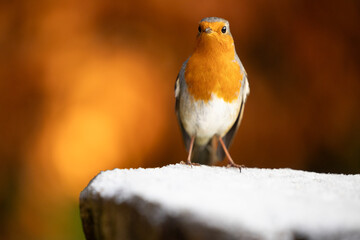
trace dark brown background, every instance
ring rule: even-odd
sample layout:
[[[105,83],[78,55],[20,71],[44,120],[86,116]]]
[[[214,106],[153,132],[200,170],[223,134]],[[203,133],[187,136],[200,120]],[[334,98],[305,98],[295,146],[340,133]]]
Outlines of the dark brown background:
[[[160,0],[99,1],[30,1],[0,1],[0,235],[1,239],[82,239],[82,235],[77,205],[79,193],[93,176],[105,169],[132,167],[155,167],[178,162],[185,159],[186,155],[174,113],[174,81],[182,63],[192,53],[199,20],[210,15],[229,19],[237,51],[248,73],[251,90],[241,127],[230,150],[236,162],[250,167],[273,168],[291,168],[321,172],[360,173],[360,67],[360,6],[359,1],[175,1]]]

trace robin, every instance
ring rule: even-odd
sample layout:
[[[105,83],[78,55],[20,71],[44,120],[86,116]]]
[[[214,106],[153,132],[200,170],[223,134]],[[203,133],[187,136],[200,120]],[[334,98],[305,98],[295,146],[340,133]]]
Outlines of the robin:
[[[241,166],[235,163],[229,154],[228,149],[239,127],[242,117],[246,100],[250,90],[246,72],[235,50],[234,41],[230,32],[229,23],[227,20],[215,17],[209,17],[201,20],[199,24],[195,50],[191,56],[184,62],[176,80],[175,89],[175,94],[176,100],[175,109],[185,145],[188,152],[186,164],[193,165],[193,163],[209,165],[224,159],[225,155],[229,161],[229,166],[234,167],[241,168]]]

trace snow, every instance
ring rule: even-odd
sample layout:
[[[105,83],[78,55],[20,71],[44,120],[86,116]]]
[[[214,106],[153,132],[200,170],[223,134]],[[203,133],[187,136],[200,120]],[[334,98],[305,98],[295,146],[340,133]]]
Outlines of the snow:
[[[132,196],[138,196],[147,201],[159,204],[163,209],[165,213],[175,216],[186,213],[194,221],[198,221],[213,227],[237,234],[246,232],[252,236],[256,236],[268,239],[292,239],[294,232],[316,239],[335,238],[360,239],[360,175],[323,174],[287,169],[265,169],[243,168],[241,174],[238,169],[222,167],[196,166],[191,167],[186,165],[177,164],[160,168],[144,169],[116,169],[102,172],[90,182],[88,186],[81,194],[81,198],[94,195],[104,198],[113,198],[119,203],[126,201],[131,201]],[[162,214],[157,214],[155,221],[162,221]],[[146,208],[142,210],[147,215]]]

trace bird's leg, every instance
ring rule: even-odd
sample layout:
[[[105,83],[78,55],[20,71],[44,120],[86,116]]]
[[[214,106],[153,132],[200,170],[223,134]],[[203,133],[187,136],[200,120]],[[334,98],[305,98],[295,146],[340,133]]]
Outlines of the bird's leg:
[[[191,160],[192,151],[194,143],[195,136],[192,136],[191,139],[189,149],[189,151],[186,164],[191,165],[192,165]]]
[[[229,163],[230,167],[232,167],[239,168],[239,169],[241,173],[241,168],[244,167],[244,166],[236,164],[232,159],[222,139],[222,137],[219,137],[220,144],[221,144],[224,151],[230,163],[230,165]]]
[[[194,143],[195,136],[194,136],[192,137],[191,138],[190,144],[189,151],[187,159],[186,164],[191,166],[196,165],[200,165],[196,163],[192,163],[191,161],[191,157]],[[181,163],[181,164],[185,164],[182,160]]]

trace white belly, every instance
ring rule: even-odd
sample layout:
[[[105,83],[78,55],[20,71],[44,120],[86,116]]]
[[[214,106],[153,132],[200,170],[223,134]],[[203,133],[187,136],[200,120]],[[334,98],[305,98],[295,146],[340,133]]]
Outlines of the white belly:
[[[206,144],[214,135],[224,136],[233,125],[238,115],[241,103],[241,99],[240,97],[230,103],[226,102],[222,99],[213,94],[212,95],[210,100],[206,102],[202,100],[195,101],[188,93],[186,88],[181,95],[180,100],[180,118],[187,133],[191,136],[196,136],[196,140],[197,144],[202,145]]]

